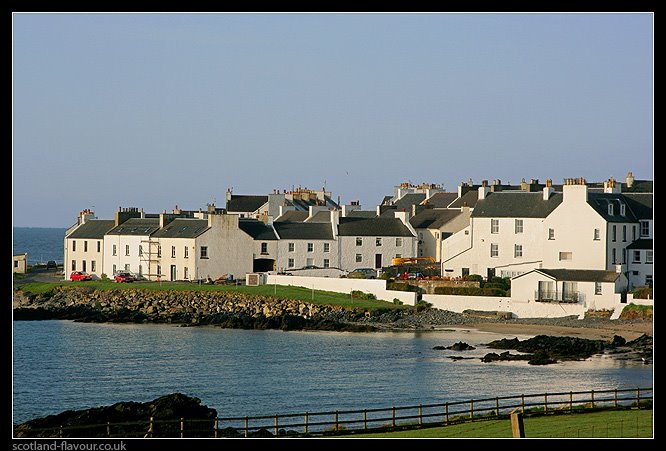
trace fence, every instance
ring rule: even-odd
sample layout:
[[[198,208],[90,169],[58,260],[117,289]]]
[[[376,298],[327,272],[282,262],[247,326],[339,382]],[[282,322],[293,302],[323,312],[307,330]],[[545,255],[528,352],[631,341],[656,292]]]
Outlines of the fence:
[[[161,420],[152,418],[142,421],[48,428],[31,430],[40,437],[206,437],[211,438],[234,437],[282,437],[319,436],[441,426],[464,422],[506,418],[517,409],[526,416],[581,411],[587,409],[617,409],[651,407],[653,396],[651,387],[630,389],[549,393],[499,397],[463,401],[384,408],[342,411],[310,412],[276,415],[233,417],[220,417],[209,419],[179,419]]]

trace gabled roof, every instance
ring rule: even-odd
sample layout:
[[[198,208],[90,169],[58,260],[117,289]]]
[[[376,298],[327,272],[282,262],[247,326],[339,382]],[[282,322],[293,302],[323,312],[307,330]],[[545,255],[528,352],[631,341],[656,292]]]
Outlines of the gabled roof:
[[[85,222],[68,235],[67,238],[82,239],[103,239],[104,235],[115,226],[115,220],[106,220],[90,219]]]
[[[208,229],[208,220],[196,219],[176,218],[165,226],[155,232],[152,236],[158,238],[195,238]]]
[[[513,279],[517,279],[533,272],[538,272],[558,281],[583,282],[615,282],[620,275],[621,274],[614,271],[598,270],[563,269],[545,269],[541,268],[532,270],[514,277]]]
[[[368,210],[354,210],[350,212],[348,212],[346,217],[366,218],[370,218],[377,217],[377,215],[376,211]]]
[[[268,196],[264,195],[231,195],[231,198],[227,202],[226,208],[228,212],[244,212],[251,213],[256,211],[263,205],[268,202]]]
[[[623,195],[629,208],[630,208],[636,219],[653,219],[653,193],[623,193]]]
[[[427,205],[434,208],[446,208],[454,201],[459,197],[457,193],[444,192],[440,192],[436,193],[429,198],[421,202],[422,205]]]
[[[144,236],[151,235],[160,228],[158,218],[131,218],[110,230],[105,234],[110,235],[123,235]]]
[[[393,202],[393,205],[400,209],[404,208],[411,210],[411,205],[419,205],[426,197],[425,193],[410,193],[405,195],[399,199]]]
[[[333,235],[332,226],[330,222],[325,223],[321,222],[278,222],[273,224],[277,233],[281,239],[300,239],[323,240],[333,240]]]
[[[628,247],[627,245],[627,249],[638,250],[649,250],[653,249],[653,240],[651,239],[642,238],[632,242]]]
[[[305,222],[312,223],[316,223],[314,222],[321,223],[330,223],[331,221],[331,212],[329,211],[320,211],[315,213],[312,217],[306,219]]]
[[[245,218],[239,218],[239,228],[243,231],[249,235],[255,240],[276,240],[278,239],[272,227],[267,225],[261,221],[255,219]]]
[[[414,236],[407,226],[405,226],[400,219],[379,217],[369,218],[359,218],[345,217],[340,219],[338,230],[339,236],[399,236],[412,237]]]
[[[387,195],[386,194],[380,203],[380,205],[388,205],[390,202],[393,196]]]
[[[474,217],[504,217],[527,218],[545,218],[549,214],[561,203],[563,198],[561,193],[555,193],[551,194],[548,200],[543,200],[543,192],[505,191],[492,193],[484,199],[478,201],[471,215]]]
[[[478,200],[478,190],[473,190],[467,192],[462,196],[451,203],[448,207],[451,208],[460,208],[467,204],[470,208],[474,208]]]
[[[276,218],[274,222],[282,222],[286,221],[291,222],[302,222],[307,218],[309,213],[306,211],[295,211],[291,210],[284,213],[280,217]]]
[[[608,222],[636,222],[637,220],[630,208],[625,208],[625,215],[621,215],[620,205],[623,204],[627,205],[627,200],[622,194],[616,193],[600,193],[588,192],[588,204],[601,216]],[[613,204],[613,215],[609,215],[609,205]]]
[[[451,220],[463,213],[459,210],[437,209],[429,209],[421,212],[410,218],[410,224],[415,228],[429,228],[438,229]]]

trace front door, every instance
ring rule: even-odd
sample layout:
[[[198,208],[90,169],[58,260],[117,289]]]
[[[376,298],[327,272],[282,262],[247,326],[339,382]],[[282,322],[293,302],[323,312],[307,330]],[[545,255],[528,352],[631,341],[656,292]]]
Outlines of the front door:
[[[170,279],[171,281],[175,281],[176,279],[176,265],[171,265],[170,268],[170,274],[171,278]]]
[[[375,259],[375,269],[381,269],[382,267],[382,254],[376,254]]]

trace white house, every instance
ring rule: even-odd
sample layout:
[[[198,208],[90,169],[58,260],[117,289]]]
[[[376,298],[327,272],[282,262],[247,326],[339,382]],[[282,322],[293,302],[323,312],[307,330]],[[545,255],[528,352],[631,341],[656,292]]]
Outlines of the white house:
[[[294,222],[282,221],[274,222],[273,226],[279,238],[278,245],[278,251],[277,270],[297,269],[309,266],[316,266],[320,268],[339,268],[339,250],[338,241],[335,237],[333,225],[330,220],[326,222]]]
[[[111,277],[118,271],[127,271],[142,276],[149,271],[143,253],[150,241],[150,236],[160,228],[160,218],[146,218],[144,214],[133,208],[116,211],[115,226],[104,234],[103,245],[103,267],[104,273]],[[123,221],[128,215],[129,219]]]
[[[461,209],[425,209],[410,218],[409,222],[417,234],[418,240],[418,257],[431,257],[440,263],[441,259],[441,247],[442,241],[467,227],[470,221],[470,208],[466,206]],[[440,194],[449,194],[447,193],[437,193]]]
[[[104,273],[104,235],[116,225],[114,220],[104,220],[96,219],[93,212],[87,209],[80,212],[77,223],[68,229],[65,234],[64,241],[64,278],[68,280],[72,271],[80,271],[89,273],[94,279],[101,278]]]

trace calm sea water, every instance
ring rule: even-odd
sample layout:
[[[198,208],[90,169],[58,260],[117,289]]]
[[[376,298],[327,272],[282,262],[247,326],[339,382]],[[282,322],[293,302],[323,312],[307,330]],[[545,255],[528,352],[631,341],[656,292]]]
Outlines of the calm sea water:
[[[65,228],[44,228],[22,227],[13,227],[13,255],[19,254],[28,253],[28,264],[33,264],[44,263],[53,260],[62,265],[64,258],[64,252],[63,247],[64,243]]]
[[[438,332],[362,333],[259,331],[165,325],[90,324],[67,321],[13,322],[13,423],[68,410],[108,405],[121,401],[149,401],[167,393],[180,392],[200,398],[204,404],[217,409],[219,417],[369,408],[457,401],[507,395],[532,394],[547,392],[649,387],[653,386],[653,367],[604,357],[545,366],[531,366],[524,362],[483,363],[478,359],[488,351],[482,344],[504,336],[462,329]],[[463,352],[432,350],[435,345],[451,345],[459,340],[475,346],[476,350]],[[477,356],[472,360],[452,361],[447,355]]]

